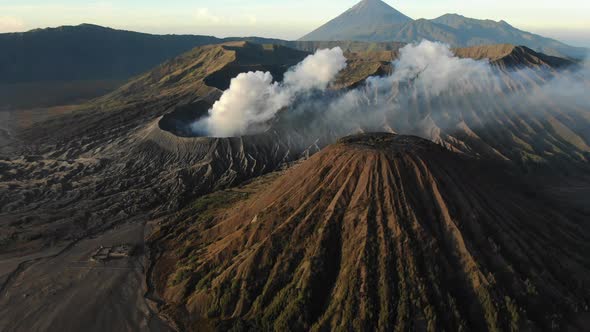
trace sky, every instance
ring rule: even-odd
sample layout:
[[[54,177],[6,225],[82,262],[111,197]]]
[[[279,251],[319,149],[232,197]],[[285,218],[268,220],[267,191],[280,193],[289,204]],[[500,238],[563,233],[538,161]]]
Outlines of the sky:
[[[236,36],[254,36],[296,39],[309,32],[353,6],[359,0],[163,0],[0,0],[0,32],[18,32],[38,28],[91,23],[121,29],[161,34],[191,34],[214,35],[219,37]],[[456,13],[469,17],[483,19],[504,20],[518,28],[561,40],[572,45],[590,47],[590,0],[390,0],[385,0],[388,4],[412,18],[434,18],[447,13]]]

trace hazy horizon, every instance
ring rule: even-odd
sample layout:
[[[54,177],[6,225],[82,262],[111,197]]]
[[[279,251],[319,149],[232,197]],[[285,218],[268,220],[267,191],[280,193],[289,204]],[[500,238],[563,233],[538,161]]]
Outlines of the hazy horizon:
[[[184,34],[213,35],[218,37],[239,36],[255,36],[295,40],[330,20],[354,5],[359,0],[327,0],[320,3],[309,0],[282,2],[267,0],[258,0],[246,2],[233,0],[220,0],[214,3],[206,1],[172,0],[164,4],[155,0],[98,1],[94,0],[86,1],[64,0],[57,1],[23,0],[15,5],[12,1],[0,0],[0,32],[20,32],[40,28],[88,23],[115,28],[157,34]],[[590,2],[579,0],[563,0],[557,5],[553,2],[528,0],[517,2],[502,0],[491,3],[479,0],[468,3],[456,0],[427,0],[417,3],[407,0],[385,2],[410,17],[432,19],[448,13],[455,13],[478,19],[504,20],[520,29],[559,40],[574,46],[590,47],[590,22],[586,14],[590,12]]]

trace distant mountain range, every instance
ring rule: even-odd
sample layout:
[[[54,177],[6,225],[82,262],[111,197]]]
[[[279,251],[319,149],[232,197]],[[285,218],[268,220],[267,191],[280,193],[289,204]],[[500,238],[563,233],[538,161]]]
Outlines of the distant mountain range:
[[[388,41],[405,42],[412,42],[424,39],[445,42],[454,47],[464,47],[488,44],[509,44],[526,46],[536,51],[555,56],[578,58],[582,58],[587,54],[588,49],[570,46],[553,39],[547,38],[517,29],[504,21],[480,20],[469,18],[456,14],[447,14],[432,20],[423,19],[413,20],[380,0],[364,0],[349,10],[300,39],[306,41],[352,40],[359,41],[384,42]]]
[[[339,46],[346,50],[356,51],[363,50],[396,50],[403,44],[395,43],[335,42],[316,42],[294,41],[256,37],[237,37],[219,38],[201,35],[156,35],[115,29],[89,24],[82,24],[77,26],[63,26],[55,28],[37,29],[26,32],[0,34],[0,85],[13,85],[34,82],[70,82],[116,80],[124,81],[199,46],[237,41],[246,41],[261,44],[272,44],[290,47],[305,51],[312,52],[319,48]]]
[[[255,37],[241,37],[219,38],[201,35],[158,35],[113,29],[90,24],[33,30],[21,33],[5,33],[0,35],[0,109],[19,109],[79,103],[114,90],[131,78],[147,71],[198,46],[238,41],[246,41],[261,44],[274,44],[309,52],[322,48],[340,46],[344,51],[353,52],[378,51],[396,51],[406,43],[427,39],[445,42],[456,48],[492,44],[506,44],[527,46],[537,52],[559,57],[582,58],[587,54],[588,49],[569,46],[560,42],[519,30],[502,21],[476,20],[453,14],[445,15],[433,20],[413,20],[380,0],[364,0],[343,14],[299,40],[295,41]]]
[[[119,30],[88,24],[83,24],[78,26],[64,26],[56,28],[38,29],[22,33],[10,33],[0,34],[0,83],[20,83],[25,82],[115,79],[125,79],[143,72],[169,59],[202,45],[238,40],[248,40],[271,43],[275,40],[260,38],[232,38],[220,39],[212,36],[190,35],[157,35]]]
[[[248,40],[256,43],[289,44],[287,41],[262,38],[230,38],[222,39],[210,36],[192,35],[157,35],[112,29],[90,24],[84,24],[76,26],[64,26],[55,28],[39,29],[21,33],[5,33],[0,35],[0,109],[22,109],[79,103],[97,97],[114,90],[131,78],[151,69],[198,46],[234,41]]]
[[[426,39],[445,42],[454,47],[465,47],[488,44],[509,44],[526,46],[538,52],[559,57],[583,58],[589,49],[569,46],[561,42],[516,29],[503,21],[479,20],[467,18],[456,14],[448,14],[432,20],[421,19],[414,20],[396,10],[381,0],[364,0],[341,15],[297,41],[252,37],[241,37],[219,38],[201,35],[157,35],[112,29],[90,24],[33,30],[21,33],[5,33],[0,35],[0,84],[49,81],[110,80],[125,80],[146,71],[167,60],[188,51],[197,46],[235,41],[245,41],[277,44],[311,52],[318,48],[337,44],[349,51],[398,49],[399,44],[390,45],[389,42],[406,43]]]
[[[454,47],[465,47],[486,44],[509,44],[526,46],[538,52],[561,57],[582,58],[588,50],[569,46],[563,43],[519,30],[504,22],[475,20],[454,14],[445,15],[433,20],[413,20],[379,0],[364,0],[343,14],[298,41],[253,37],[241,37],[219,38],[201,35],[156,35],[113,29],[90,24],[33,30],[21,33],[5,33],[0,35],[0,84],[52,81],[56,82],[94,80],[126,80],[198,46],[236,41],[247,41],[256,43],[275,44],[312,52],[318,48],[340,46],[349,51],[382,50],[395,50],[405,43],[427,39],[445,42]]]

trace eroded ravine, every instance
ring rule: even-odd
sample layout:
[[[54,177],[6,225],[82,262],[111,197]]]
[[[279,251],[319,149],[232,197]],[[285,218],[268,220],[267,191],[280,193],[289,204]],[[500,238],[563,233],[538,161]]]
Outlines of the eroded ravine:
[[[458,156],[431,143],[414,138],[386,135],[366,135],[349,139],[330,147],[283,175],[265,190],[231,208],[218,211],[207,221],[195,222],[187,215],[164,226],[170,234],[157,240],[164,248],[165,261],[177,263],[160,268],[160,274],[169,276],[158,284],[164,299],[186,314],[178,322],[188,330],[203,324],[226,328],[238,325],[259,328],[310,330],[353,328],[362,330],[467,328],[488,330],[517,328],[543,328],[554,325],[575,327],[576,321],[558,317],[572,317],[587,304],[587,260],[578,255],[588,237],[588,226],[575,214],[563,214],[558,207],[544,206],[526,196],[526,184],[513,181],[505,165],[486,166],[478,161]],[[546,259],[559,260],[561,256],[571,258],[557,269]],[[180,232],[184,234],[181,238],[173,237]]]

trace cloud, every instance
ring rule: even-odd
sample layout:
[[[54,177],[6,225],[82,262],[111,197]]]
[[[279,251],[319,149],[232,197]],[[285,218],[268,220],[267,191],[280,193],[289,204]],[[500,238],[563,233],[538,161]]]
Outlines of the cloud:
[[[222,18],[213,14],[206,8],[200,8],[196,10],[195,15],[195,19],[200,23],[218,24],[222,22]]]
[[[250,15],[246,17],[247,19],[248,24],[251,25],[255,25],[259,22],[258,21],[257,17],[253,15]]]
[[[25,25],[23,21],[17,18],[13,17],[4,16],[0,16],[0,33],[7,32],[19,32],[24,31],[25,27]]]
[[[257,17],[253,15],[235,15],[233,14],[221,16],[216,14],[212,12],[207,8],[197,8],[194,12],[193,18],[197,22],[192,22],[198,26],[208,25],[207,26],[225,27],[232,26],[230,27],[245,26],[255,26],[258,21]]]

